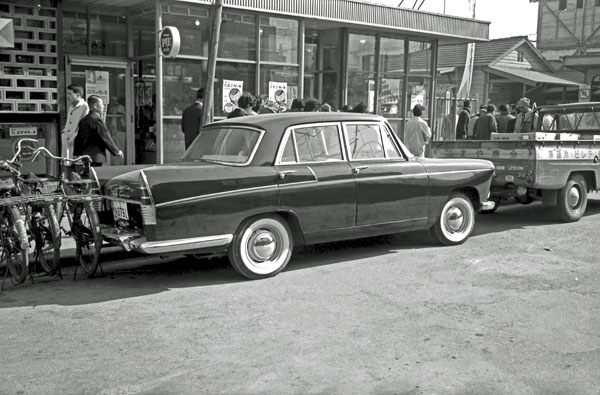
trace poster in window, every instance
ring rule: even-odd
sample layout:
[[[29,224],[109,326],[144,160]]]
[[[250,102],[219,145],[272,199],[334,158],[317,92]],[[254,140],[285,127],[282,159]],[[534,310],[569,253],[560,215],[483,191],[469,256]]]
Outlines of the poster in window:
[[[275,102],[281,104],[285,104],[287,99],[287,82],[279,82],[269,81],[269,101]]]
[[[243,91],[243,81],[229,80],[223,80],[223,110],[225,113],[229,113],[233,111],[237,106],[237,102]]]
[[[85,91],[88,98],[93,95],[99,96],[102,100],[104,104],[104,112],[100,115],[104,121],[106,117],[106,109],[108,105],[110,99],[109,82],[109,72],[107,71],[86,70],[86,82]]]

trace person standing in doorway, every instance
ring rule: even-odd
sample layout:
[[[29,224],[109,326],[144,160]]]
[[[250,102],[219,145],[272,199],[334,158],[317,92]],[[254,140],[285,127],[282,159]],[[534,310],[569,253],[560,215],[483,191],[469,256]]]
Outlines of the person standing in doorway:
[[[67,88],[66,98],[68,103],[66,122],[61,133],[61,141],[62,145],[61,150],[61,156],[69,158],[73,158],[73,148],[75,137],[77,136],[79,123],[88,113],[89,109],[88,105],[84,99],[84,90],[80,85],[74,84],[70,84]]]
[[[104,112],[104,104],[102,100],[99,96],[93,95],[88,98],[87,103],[89,107],[90,111],[79,123],[79,129],[74,142],[73,154],[76,156],[89,155],[92,160],[92,166],[102,166],[106,161],[105,150],[109,150],[113,155],[123,159],[124,155],[117,145],[107,129],[105,124],[100,115]]]
[[[201,128],[203,109],[203,104],[204,88],[199,88],[196,94],[196,101],[185,109],[182,114],[181,128],[184,135],[184,139],[185,149],[187,149],[198,135]]]
[[[431,138],[432,134],[430,128],[426,122],[421,118],[425,110],[423,106],[419,104],[416,104],[413,109],[413,117],[408,120],[405,127],[405,142],[410,152],[417,157],[424,157],[425,146]]]

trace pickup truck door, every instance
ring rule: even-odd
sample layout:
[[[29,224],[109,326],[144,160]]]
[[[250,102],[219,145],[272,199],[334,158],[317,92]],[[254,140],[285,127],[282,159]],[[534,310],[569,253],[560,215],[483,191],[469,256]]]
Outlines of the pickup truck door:
[[[350,163],[356,183],[356,197],[357,203],[356,222],[357,226],[381,224],[397,224],[399,228],[408,227],[425,224],[427,220],[429,183],[427,174],[423,165],[416,160],[405,157],[391,135],[391,131],[383,123],[371,122],[353,122],[344,124],[344,131]]]

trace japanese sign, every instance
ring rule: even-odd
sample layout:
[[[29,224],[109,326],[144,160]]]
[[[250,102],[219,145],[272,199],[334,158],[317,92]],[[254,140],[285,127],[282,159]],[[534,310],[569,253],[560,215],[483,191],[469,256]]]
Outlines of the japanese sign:
[[[281,104],[286,102],[287,98],[287,82],[279,82],[269,81],[269,100]]]
[[[223,110],[225,113],[229,113],[233,111],[237,106],[237,102],[243,91],[243,81],[227,80],[223,80]]]
[[[110,99],[109,84],[109,72],[107,71],[86,70],[86,85],[85,90],[87,97],[94,95],[99,96],[104,103],[105,108],[103,114],[101,114],[102,119],[105,120],[106,113],[106,109],[108,105]]]
[[[10,137],[14,137],[31,136],[37,137],[38,132],[37,127],[33,126],[29,127],[10,127],[9,129],[9,133]]]

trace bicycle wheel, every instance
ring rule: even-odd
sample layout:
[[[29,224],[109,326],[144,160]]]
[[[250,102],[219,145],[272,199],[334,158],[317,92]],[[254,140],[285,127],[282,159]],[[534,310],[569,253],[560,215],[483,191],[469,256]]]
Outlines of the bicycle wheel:
[[[96,211],[90,202],[85,201],[72,201],[68,203],[72,207],[73,219],[71,232],[76,244],[76,258],[87,277],[93,277],[97,271],[102,243],[102,237],[100,231],[99,219]]]
[[[46,274],[53,275],[58,271],[60,259],[61,236],[58,219],[53,205],[48,203],[42,203],[34,205],[31,221],[36,223],[31,225],[32,238],[36,245],[33,248],[33,257],[36,268],[38,265]]]
[[[28,274],[28,239],[24,222],[17,207],[9,207],[2,219],[0,226],[3,252],[2,253],[2,261],[8,269],[11,274],[11,281],[15,284],[20,284],[24,282]]]

